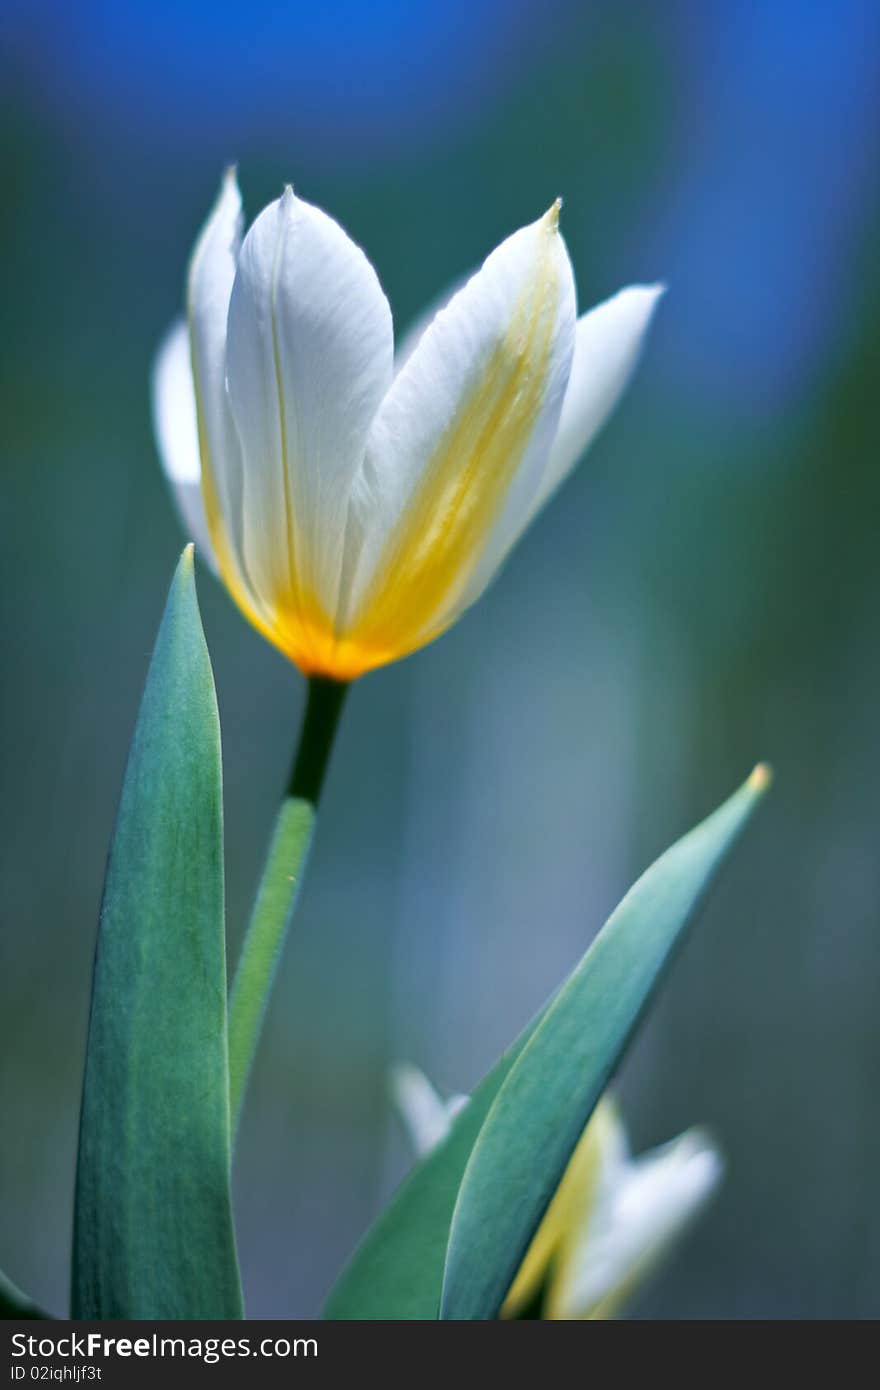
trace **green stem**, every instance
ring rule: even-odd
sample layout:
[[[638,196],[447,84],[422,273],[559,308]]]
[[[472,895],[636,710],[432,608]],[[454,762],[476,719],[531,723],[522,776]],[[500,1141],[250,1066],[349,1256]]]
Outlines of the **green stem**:
[[[276,820],[260,885],[231,989],[228,1014],[230,1109],[233,1136],[237,1129],[246,1086],[286,934],[293,915],[313,835],[317,806],[348,685],[315,676],[309,682],[305,716],[287,791]]]
[[[305,716],[287,790],[288,797],[302,799],[317,807],[329,758],[340,717],[349,686],[334,680],[313,676],[309,681]]]

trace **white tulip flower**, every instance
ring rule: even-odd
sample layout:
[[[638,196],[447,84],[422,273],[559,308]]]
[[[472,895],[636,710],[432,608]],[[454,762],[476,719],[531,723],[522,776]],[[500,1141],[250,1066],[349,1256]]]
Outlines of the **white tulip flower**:
[[[717,1147],[703,1131],[693,1128],[670,1143],[635,1158],[630,1156],[625,1130],[614,1102],[606,1096],[598,1105],[584,1131],[512,1285],[501,1313],[504,1318],[515,1318],[541,1296],[543,1318],[553,1320],[607,1319],[614,1316],[643,1279],[650,1273],[716,1189],[723,1174],[723,1159]],[[445,1138],[466,1099],[458,1095],[445,1101],[417,1068],[399,1066],[392,1073],[392,1094],[417,1156],[422,1157]]]
[[[193,254],[189,273],[187,322],[176,325],[160,350],[153,377],[153,409],[159,448],[186,526],[252,624],[306,674],[346,681],[412,652],[442,633],[482,593],[523,531],[572,468],[609,415],[630,377],[661,289],[657,286],[631,286],[578,319],[572,268],[558,226],[558,201],[542,218],[510,236],[432,318],[395,369],[391,310],[371,264],[335,221],[288,190],[260,214],[242,241],[242,207],[234,172],[229,173]]]

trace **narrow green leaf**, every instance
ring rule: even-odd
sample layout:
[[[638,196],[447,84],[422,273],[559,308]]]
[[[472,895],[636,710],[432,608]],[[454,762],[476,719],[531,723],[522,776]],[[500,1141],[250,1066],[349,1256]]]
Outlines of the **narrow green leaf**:
[[[490,1319],[495,1318],[587,1122],[637,1026],[678,941],[716,871],[770,781],[766,769],[758,768],[746,784],[710,817],[670,849],[637,882],[609,920],[548,1010],[509,1072],[487,1116],[469,1158],[456,1203],[450,1231],[440,1315],[444,1319]]]
[[[469,1102],[457,1118],[447,1139],[415,1168],[361,1242],[329,1298],[324,1316],[331,1319],[435,1319],[438,1315],[449,1232],[459,1188],[475,1142],[488,1112],[511,1070],[558,995],[549,1002],[477,1087]],[[743,821],[755,798],[750,794]],[[733,841],[732,833],[725,848]]]
[[[0,1320],[41,1320],[48,1319],[48,1315],[34,1304],[30,1298],[25,1294],[0,1270]]]
[[[80,1319],[231,1319],[243,1316],[231,1211],[220,739],[214,684],[195,593],[191,546],[177,568],[156,644],[133,739],[107,868],[97,945],[80,1132],[73,1249],[73,1317]]]

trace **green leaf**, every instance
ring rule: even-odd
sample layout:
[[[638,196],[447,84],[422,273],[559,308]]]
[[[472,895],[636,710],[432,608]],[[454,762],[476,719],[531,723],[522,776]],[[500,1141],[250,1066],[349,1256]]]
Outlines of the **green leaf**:
[[[40,1309],[0,1270],[0,1320],[47,1320],[49,1315]]]
[[[329,1298],[324,1316],[333,1319],[437,1319],[449,1233],[461,1181],[483,1123],[514,1065],[559,995],[549,1002],[475,1090],[469,1102],[457,1118],[447,1139],[416,1167],[362,1241]],[[736,794],[732,802],[745,804],[717,857],[718,862],[752,809],[758,787]],[[629,901],[664,863],[662,859],[631,892]],[[714,862],[705,877],[711,877]]]
[[[231,1211],[220,738],[214,684],[195,594],[192,548],[188,546],[175,574],[153,656],[130,752],[106,874],[95,961],[77,1171],[73,1261],[73,1316],[78,1319],[231,1319],[243,1316]]]
[[[613,914],[534,1031],[500,1089],[470,1155],[458,1195],[450,1231],[440,1315],[444,1319],[495,1319],[589,1118],[635,1030],[682,933],[719,866],[770,780],[766,769],[758,768],[746,784],[708,819],[682,839],[643,875]]]
[[[438,1314],[449,1228],[461,1179],[480,1127],[512,1064],[529,1037],[533,1023],[484,1078],[454,1122],[448,1137],[412,1171],[388,1206],[364,1238],[330,1296],[323,1315],[328,1319],[411,1320],[435,1320]]]

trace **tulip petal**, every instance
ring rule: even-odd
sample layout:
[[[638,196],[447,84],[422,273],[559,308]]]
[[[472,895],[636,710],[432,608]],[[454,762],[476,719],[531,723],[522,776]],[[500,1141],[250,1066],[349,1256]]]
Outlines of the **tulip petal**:
[[[484,586],[533,503],[558,421],[573,354],[575,299],[571,267],[558,227],[558,204],[544,218],[509,237],[431,323],[392,385],[371,430],[364,467],[353,492],[342,630],[372,666],[405,654],[438,635]]]
[[[546,1317],[553,1319],[600,1319],[614,1316],[619,1306],[650,1271],[713,1193],[723,1173],[723,1161],[717,1148],[702,1131],[690,1130],[674,1141],[635,1160],[626,1159],[622,1132],[606,1134],[606,1159],[589,1221],[574,1235],[559,1259],[547,1300]]]
[[[391,1089],[394,1102],[406,1130],[416,1157],[420,1158],[429,1153],[447,1137],[454,1119],[468,1101],[468,1096],[456,1094],[445,1101],[424,1074],[417,1067],[400,1062],[391,1071]]]
[[[171,482],[200,482],[201,469],[195,396],[190,354],[188,325],[184,319],[178,319],[163,339],[156,356],[151,382],[154,423],[164,471]]]
[[[289,189],[257,218],[242,245],[229,307],[227,358],[228,393],[243,455],[243,544],[246,567],[260,593],[270,596],[280,628],[288,627],[298,661],[308,667],[310,644],[325,642],[334,620],[351,481],[362,462],[368,430],[392,378],[393,336],[390,308],[373,269],[363,253],[328,215],[299,199]]]
[[[567,477],[608,419],[623,393],[635,369],[650,322],[665,287],[661,285],[637,285],[622,290],[579,318],[576,327],[573,361],[558,428],[533,512],[537,512]]]
[[[185,320],[180,319],[172,326],[159,347],[152,372],[151,387],[153,422],[161,461],[186,533],[194,541],[201,555],[217,571],[216,562],[210,540],[201,487],[201,470],[196,403],[190,351],[189,329]]]
[[[226,389],[227,317],[242,229],[242,205],[234,170],[226,172],[218,199],[198,240],[190,264],[188,283],[188,315],[200,445],[202,490],[206,518],[218,569],[235,602],[256,628],[272,641],[272,617],[244,569],[241,541],[242,458]]]
[[[196,245],[190,265],[188,287],[188,307],[206,509],[211,530],[217,545],[216,533],[237,514],[241,483],[241,459],[226,392],[226,355],[227,317],[242,228],[242,203],[233,169],[225,175],[219,197]]]

